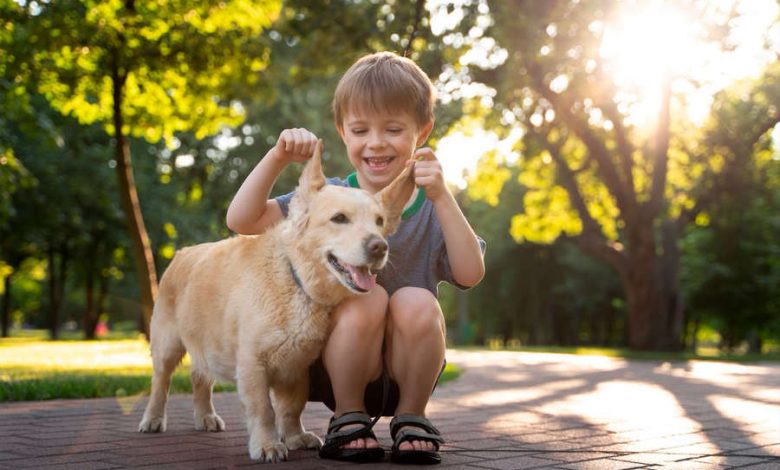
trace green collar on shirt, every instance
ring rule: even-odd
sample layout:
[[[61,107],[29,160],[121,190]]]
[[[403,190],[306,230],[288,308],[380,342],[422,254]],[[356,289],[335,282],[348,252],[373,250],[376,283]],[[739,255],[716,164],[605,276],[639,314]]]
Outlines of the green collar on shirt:
[[[425,193],[424,188],[418,187],[418,193],[415,199],[411,205],[405,209],[401,216],[402,220],[405,220],[411,217],[420,210],[423,204],[425,199]],[[359,185],[355,171],[347,177],[347,181],[350,187],[359,188]]]

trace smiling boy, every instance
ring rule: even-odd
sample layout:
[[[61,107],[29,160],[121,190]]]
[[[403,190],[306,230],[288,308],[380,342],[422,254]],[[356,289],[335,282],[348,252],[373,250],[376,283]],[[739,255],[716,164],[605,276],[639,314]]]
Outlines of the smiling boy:
[[[392,415],[391,432],[394,440],[390,458],[397,463],[440,463],[439,446],[443,441],[437,429],[425,418],[425,409],[445,362],[445,322],[437,298],[437,284],[444,280],[464,289],[474,286],[484,277],[483,241],[476,236],[444,182],[441,165],[431,148],[421,148],[433,129],[435,93],[428,76],[412,61],[387,51],[361,57],[340,79],[333,101],[334,120],[355,172],[345,179],[329,179],[330,184],[350,185],[375,193],[384,188],[408,165],[413,164],[416,189],[408,204],[397,232],[389,238],[390,256],[387,266],[377,275],[378,286],[367,293],[339,304],[332,315],[332,329],[319,361],[311,369],[311,398],[322,401],[334,411],[320,455],[324,458],[358,461],[378,461],[385,455],[373,434],[369,415]],[[318,138],[306,129],[286,129],[280,135],[276,145],[262,159],[240,187],[226,215],[229,228],[241,234],[259,234],[285,216],[292,194],[268,200],[271,189],[281,171],[292,161],[302,162],[311,156]],[[389,389],[383,394],[383,374],[389,376]]]

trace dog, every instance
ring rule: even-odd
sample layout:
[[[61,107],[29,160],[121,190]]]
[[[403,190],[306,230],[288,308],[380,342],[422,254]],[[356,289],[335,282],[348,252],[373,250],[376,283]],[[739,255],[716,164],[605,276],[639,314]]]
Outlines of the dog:
[[[214,380],[235,382],[243,406],[249,435],[250,458],[267,462],[286,461],[288,450],[321,447],[321,438],[303,428],[301,417],[308,395],[308,368],[319,355],[329,331],[331,310],[348,297],[366,293],[376,284],[374,271],[382,268],[389,257],[386,237],[397,228],[405,204],[415,189],[411,166],[403,171],[389,186],[374,195],[362,190],[327,184],[321,165],[321,140],[303,170],[286,218],[260,235],[235,237],[179,250],[162,278],[150,326],[153,369],[151,394],[139,427],[139,432],[164,432],[166,428],[166,402],[172,374],[186,352],[190,353],[195,429],[222,432],[226,423],[217,415],[211,399]]]

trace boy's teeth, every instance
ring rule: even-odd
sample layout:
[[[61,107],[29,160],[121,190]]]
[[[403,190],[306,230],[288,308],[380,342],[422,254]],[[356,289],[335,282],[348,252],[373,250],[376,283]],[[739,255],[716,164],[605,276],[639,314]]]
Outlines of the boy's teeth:
[[[370,166],[380,166],[388,164],[392,159],[392,157],[366,157],[365,160]]]

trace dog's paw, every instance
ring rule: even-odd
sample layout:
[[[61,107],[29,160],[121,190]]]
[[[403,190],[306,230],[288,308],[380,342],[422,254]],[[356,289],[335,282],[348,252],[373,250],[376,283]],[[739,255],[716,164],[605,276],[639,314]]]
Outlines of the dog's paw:
[[[138,431],[145,433],[152,433],[165,432],[166,428],[166,416],[155,416],[151,417],[147,416],[144,416],[138,427]]]
[[[315,434],[311,432],[305,432],[285,439],[285,444],[289,450],[302,449],[319,449],[323,444],[321,439]]]
[[[286,446],[279,441],[268,441],[263,443],[250,440],[249,447],[249,451],[251,459],[256,460],[260,460],[269,463],[281,462],[287,459],[288,450]]]
[[[214,413],[210,414],[207,414],[199,417],[195,416],[195,426],[196,430],[202,431],[217,432],[224,431],[226,427],[224,422],[221,417]]]

